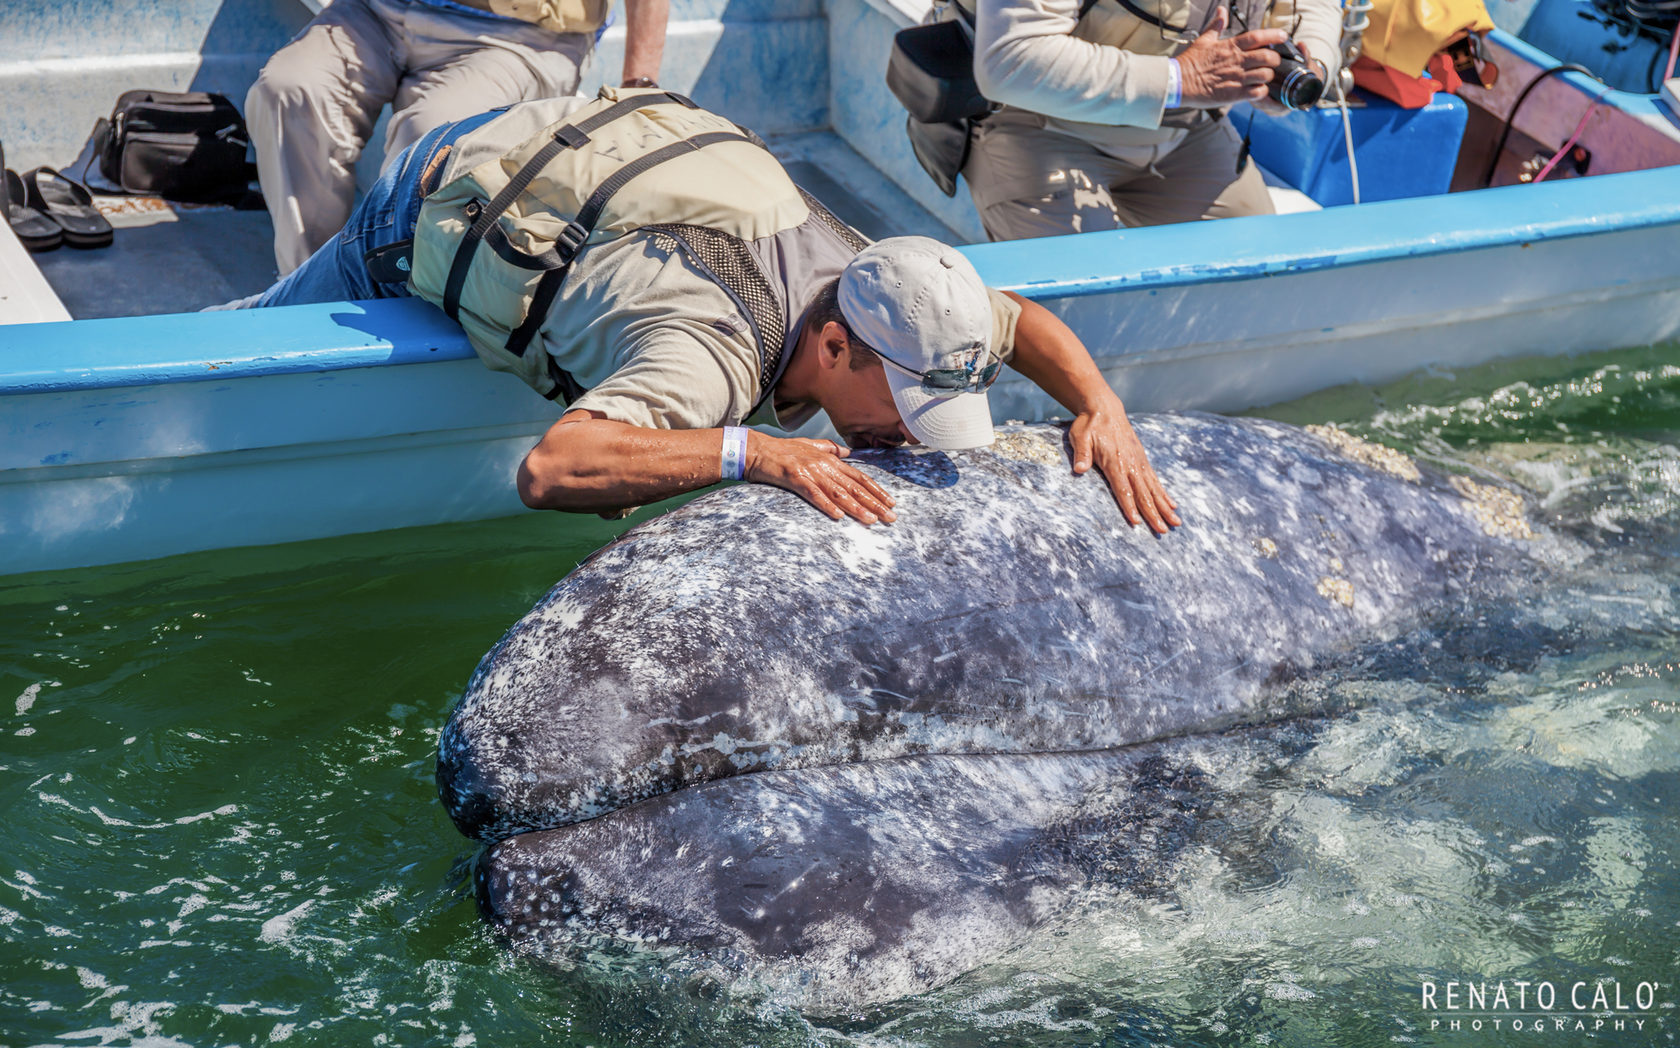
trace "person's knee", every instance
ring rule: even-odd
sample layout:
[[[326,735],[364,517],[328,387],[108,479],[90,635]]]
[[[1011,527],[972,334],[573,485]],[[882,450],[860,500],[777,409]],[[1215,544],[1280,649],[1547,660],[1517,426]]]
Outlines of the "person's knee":
[[[1069,171],[1060,180],[1060,188],[1042,197],[1015,199],[980,208],[982,222],[993,241],[1037,238],[1118,229],[1122,224],[1113,196],[1105,187],[1095,182],[1082,172]]]
[[[246,96],[247,118],[253,113],[276,112],[308,106],[332,92],[331,73],[317,62],[289,47],[274,54],[262,69]]]

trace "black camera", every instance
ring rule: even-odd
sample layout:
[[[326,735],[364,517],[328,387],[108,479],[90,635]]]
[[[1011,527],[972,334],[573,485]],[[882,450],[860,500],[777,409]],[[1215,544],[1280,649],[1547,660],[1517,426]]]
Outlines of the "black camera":
[[[1314,106],[1322,96],[1325,86],[1323,79],[1313,71],[1305,55],[1292,40],[1270,47],[1282,60],[1267,88],[1271,98],[1290,110],[1302,110]]]

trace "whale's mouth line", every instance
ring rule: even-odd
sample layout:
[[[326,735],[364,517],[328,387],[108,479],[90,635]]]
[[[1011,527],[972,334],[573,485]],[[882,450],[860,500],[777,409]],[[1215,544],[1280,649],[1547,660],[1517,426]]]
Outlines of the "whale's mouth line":
[[[687,783],[564,823],[523,829],[489,841],[481,841],[481,850],[530,834],[559,832],[608,819],[625,812],[736,787],[756,786],[769,776],[795,780],[860,769],[900,767],[939,761],[963,761],[1025,763],[1087,758],[1094,760],[1126,756],[1153,746],[1196,739],[1213,740],[1248,732],[1323,721],[1330,715],[1325,711],[1297,710],[1275,714],[1251,710],[1221,718],[1215,723],[1184,730],[1160,732],[1113,746],[1052,748],[1010,751],[992,750],[936,750],[822,763],[760,767],[726,776]]]

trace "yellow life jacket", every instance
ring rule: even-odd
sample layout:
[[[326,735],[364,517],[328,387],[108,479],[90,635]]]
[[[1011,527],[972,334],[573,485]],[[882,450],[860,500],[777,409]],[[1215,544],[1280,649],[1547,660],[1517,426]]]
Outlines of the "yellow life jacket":
[[[768,276],[749,245],[819,221],[842,257],[866,243],[799,188],[756,136],[679,95],[658,89],[603,88],[597,99],[530,133],[532,106],[518,107],[458,139],[439,188],[424,199],[415,228],[410,288],[459,322],[481,358],[491,369],[512,371],[545,396],[571,401],[584,392],[555,359],[566,348],[545,346],[540,328],[574,258],[589,246],[644,231],[667,240],[734,299],[760,348],[761,388],[767,396],[788,336],[785,282]],[[465,171],[452,169],[456,157],[492,156]]]
[[[537,25],[557,33],[594,33],[603,25],[611,8],[611,0],[454,0],[466,6]]]
[[[1433,55],[1444,49],[1450,40],[1464,31],[1483,32],[1493,29],[1494,25],[1482,0],[1376,0],[1369,15],[1370,23],[1363,36],[1363,54],[1408,76],[1418,77],[1423,73]]]

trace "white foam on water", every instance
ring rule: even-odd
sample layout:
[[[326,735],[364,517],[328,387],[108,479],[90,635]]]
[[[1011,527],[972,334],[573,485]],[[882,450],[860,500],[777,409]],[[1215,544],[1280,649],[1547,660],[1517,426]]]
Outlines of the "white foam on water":
[[[57,686],[57,681],[52,682],[38,682],[28,685],[15,701],[16,715],[21,716],[27,713],[34,705],[43,687],[48,685]]]
[[[265,943],[283,944],[293,940],[296,923],[305,916],[315,905],[315,900],[308,899],[284,913],[264,921],[259,932],[259,939]]]

